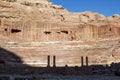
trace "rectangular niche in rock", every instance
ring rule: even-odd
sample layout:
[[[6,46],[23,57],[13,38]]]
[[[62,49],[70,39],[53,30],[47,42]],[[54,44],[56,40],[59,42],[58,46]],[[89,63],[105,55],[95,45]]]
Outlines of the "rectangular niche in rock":
[[[18,29],[11,29],[11,33],[17,33],[22,31]]]
[[[44,31],[45,34],[48,35],[46,34],[51,34],[51,32],[49,31]]]

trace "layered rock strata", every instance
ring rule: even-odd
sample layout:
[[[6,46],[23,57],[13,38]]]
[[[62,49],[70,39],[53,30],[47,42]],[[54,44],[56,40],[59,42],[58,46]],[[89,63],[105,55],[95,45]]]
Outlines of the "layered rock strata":
[[[73,13],[69,12],[61,6],[55,5],[50,2],[47,0],[0,0],[0,47],[12,52],[16,55],[20,57],[24,64],[35,66],[46,66],[47,64],[47,56],[49,55],[51,56],[56,55],[57,59],[57,65],[59,66],[63,66],[67,64],[71,66],[80,65],[81,65],[80,60],[81,56],[88,56],[89,64],[89,65],[94,64],[109,64],[112,62],[119,62],[120,60],[119,54],[120,50],[120,16],[118,15],[114,15],[110,17],[106,17],[100,14],[91,12]],[[11,61],[12,58],[6,57],[6,60],[4,57],[3,60]],[[6,54],[6,52],[1,50],[1,54]],[[53,65],[52,61],[50,64]]]

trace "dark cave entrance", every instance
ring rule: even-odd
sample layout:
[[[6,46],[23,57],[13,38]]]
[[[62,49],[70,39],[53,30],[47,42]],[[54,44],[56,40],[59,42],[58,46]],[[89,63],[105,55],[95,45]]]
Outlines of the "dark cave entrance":
[[[11,33],[17,33],[22,31],[18,29],[11,29]]]

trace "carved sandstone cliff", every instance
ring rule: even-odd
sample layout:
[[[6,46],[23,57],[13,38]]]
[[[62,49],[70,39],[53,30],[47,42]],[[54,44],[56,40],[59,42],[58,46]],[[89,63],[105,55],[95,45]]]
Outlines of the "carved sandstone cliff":
[[[66,64],[71,65],[80,65],[80,60],[81,56],[88,56],[89,60],[89,64],[109,64],[112,62],[119,62],[120,60],[119,54],[120,50],[120,16],[118,15],[114,15],[110,17],[106,18],[106,17],[100,14],[91,12],[73,13],[71,13],[66,10],[61,6],[58,6],[51,3],[47,0],[0,0],[0,47],[4,48],[15,53],[15,54],[19,56],[23,59],[24,63],[29,65],[36,66],[46,66],[47,58],[46,60],[47,55],[56,55],[57,57],[57,65],[62,65],[62,66]]]

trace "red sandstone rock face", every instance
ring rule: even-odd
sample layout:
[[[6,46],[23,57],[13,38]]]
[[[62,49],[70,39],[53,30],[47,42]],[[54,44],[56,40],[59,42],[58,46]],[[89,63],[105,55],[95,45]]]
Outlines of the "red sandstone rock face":
[[[118,62],[120,61],[119,57],[120,47],[119,41],[120,43],[120,17],[119,15],[115,15],[107,18],[100,14],[91,12],[75,13],[71,13],[64,9],[63,7],[55,5],[51,3],[47,0],[28,0],[30,1],[22,0],[0,0],[0,47],[12,52],[16,55],[20,57],[22,61],[26,64],[34,66],[46,66],[47,64],[47,55],[51,55],[51,57],[56,54],[57,60],[57,65],[59,66],[63,66],[67,64],[73,66],[82,64],[80,60],[81,56],[88,56],[89,60],[89,64],[109,64],[112,62]],[[1,51],[1,53],[5,53],[3,52]],[[52,66],[52,62],[51,60],[51,64]]]

